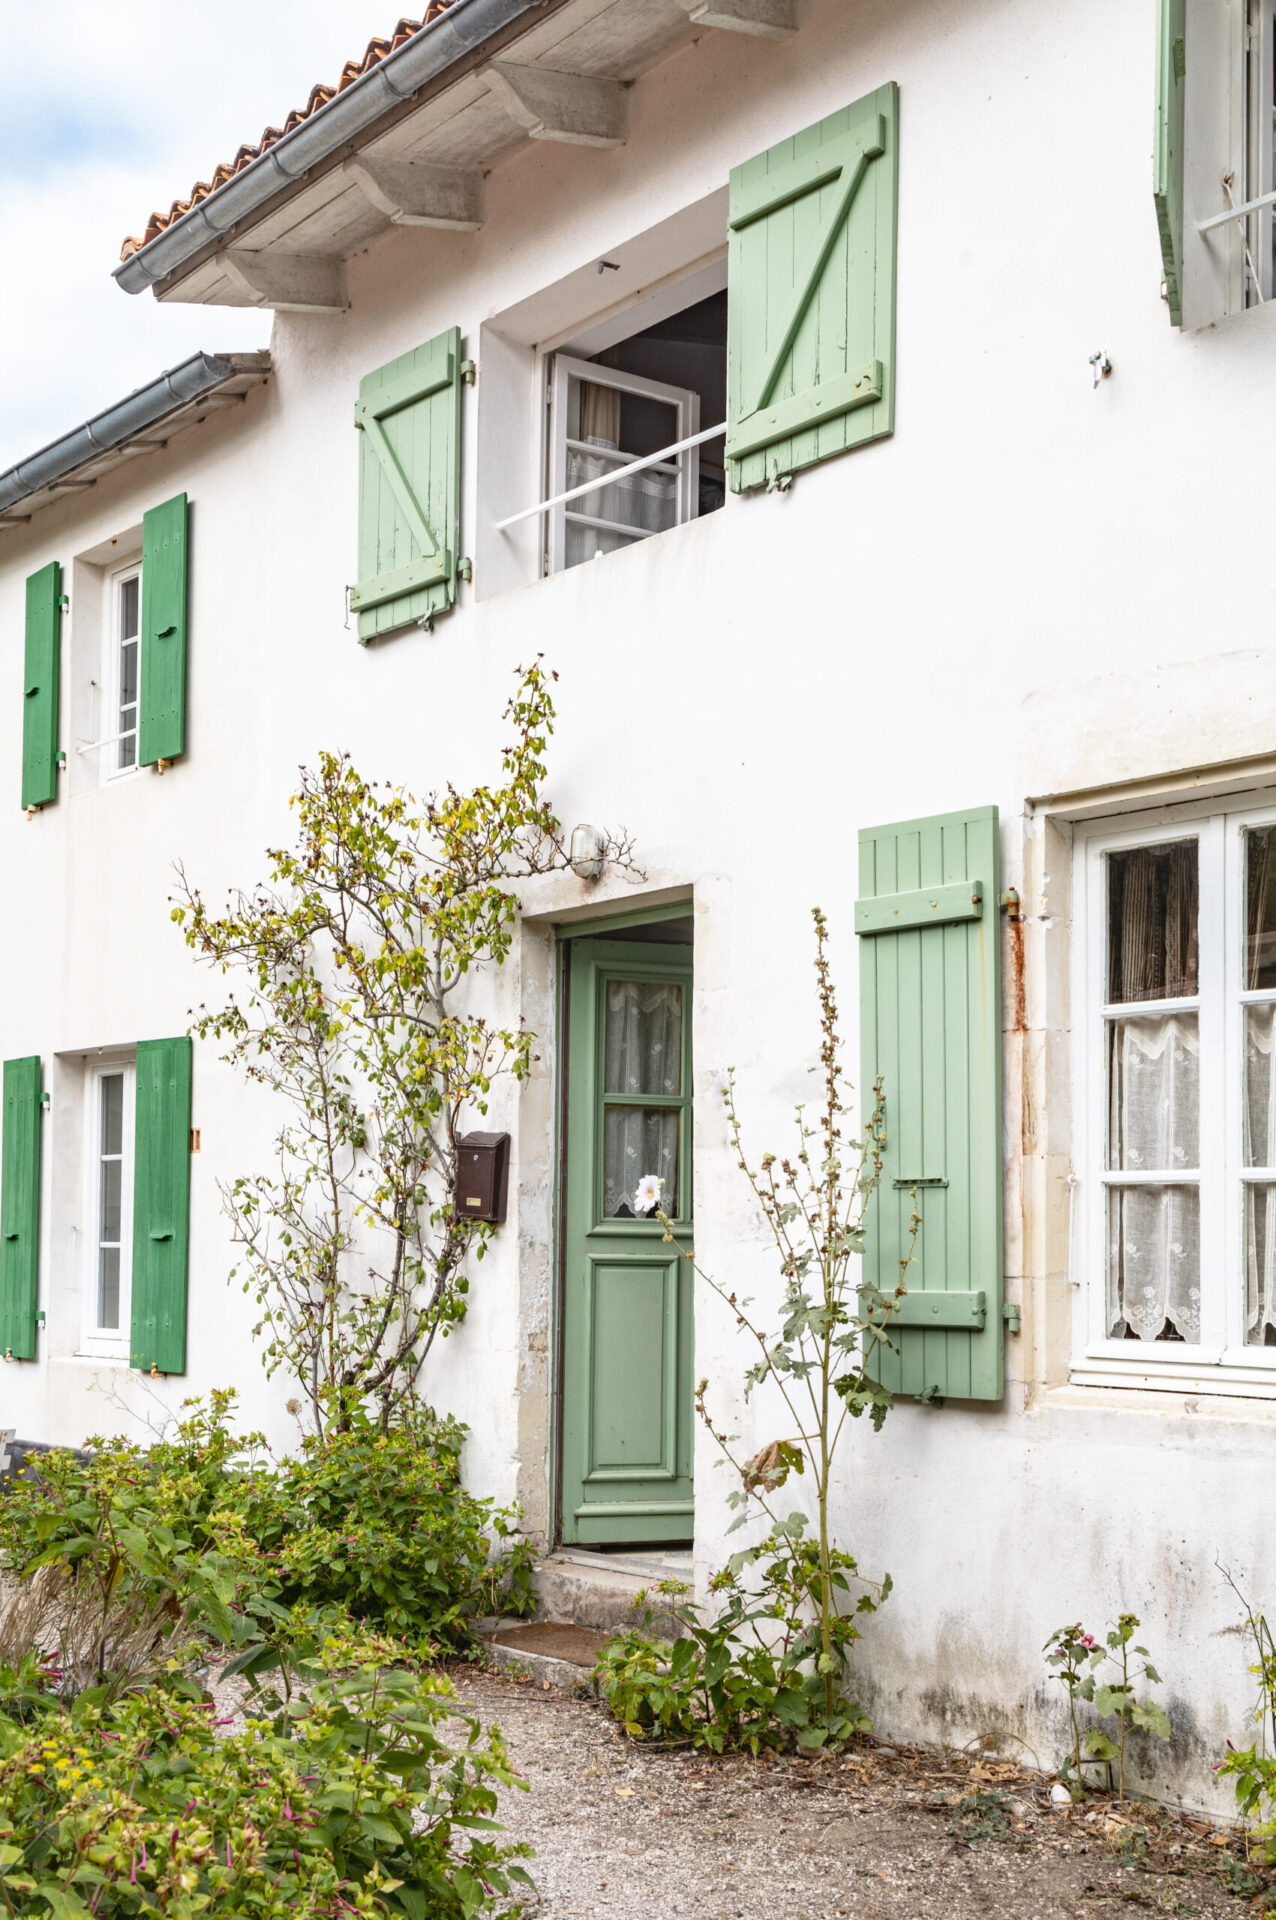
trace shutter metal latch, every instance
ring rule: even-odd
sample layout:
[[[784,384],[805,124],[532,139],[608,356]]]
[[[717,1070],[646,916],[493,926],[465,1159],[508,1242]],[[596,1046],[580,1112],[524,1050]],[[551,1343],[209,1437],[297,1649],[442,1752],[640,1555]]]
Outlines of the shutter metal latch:
[[[1005,1304],[1003,1308],[1003,1318],[1005,1322],[1007,1332],[1014,1334],[1019,1334],[1021,1330],[1021,1311],[1019,1305]]]

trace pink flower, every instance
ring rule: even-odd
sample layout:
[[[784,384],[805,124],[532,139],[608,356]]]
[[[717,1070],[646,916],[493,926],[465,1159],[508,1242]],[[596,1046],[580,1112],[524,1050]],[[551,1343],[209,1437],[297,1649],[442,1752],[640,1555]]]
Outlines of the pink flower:
[[[1094,1637],[1090,1634],[1086,1634],[1081,1637],[1080,1646],[1088,1651],[1093,1650],[1096,1644]]]

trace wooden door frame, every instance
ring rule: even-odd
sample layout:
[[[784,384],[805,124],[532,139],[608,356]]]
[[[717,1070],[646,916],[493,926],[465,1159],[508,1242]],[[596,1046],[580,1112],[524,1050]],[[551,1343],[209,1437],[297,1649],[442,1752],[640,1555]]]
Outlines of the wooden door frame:
[[[554,1105],[552,1236],[553,1285],[551,1296],[552,1325],[550,1342],[549,1509],[551,1549],[563,1542],[563,1477],[565,1390],[565,1315],[567,1236],[567,1129],[570,1080],[571,948],[575,941],[621,935],[635,927],[692,917],[694,900],[690,894],[683,898],[554,926],[557,1096]],[[689,995],[685,1018],[691,1022],[694,997]],[[687,944],[694,957],[694,940]],[[694,1202],[694,1158],[692,1192]]]

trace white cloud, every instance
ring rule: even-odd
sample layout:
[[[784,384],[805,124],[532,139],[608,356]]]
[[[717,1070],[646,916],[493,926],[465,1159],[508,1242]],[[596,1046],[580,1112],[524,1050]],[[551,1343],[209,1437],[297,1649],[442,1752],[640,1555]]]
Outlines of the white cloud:
[[[187,195],[194,182],[305,100],[315,82],[333,83],[344,61],[360,54],[370,36],[392,31],[398,15],[372,0],[222,0],[216,8],[194,9],[165,0],[59,0],[55,35],[44,7],[0,0],[0,259],[0,471],[197,350],[241,349],[268,344],[270,315],[255,311],[159,305],[149,294],[126,296],[110,278],[125,234],[140,235],[149,213]]]

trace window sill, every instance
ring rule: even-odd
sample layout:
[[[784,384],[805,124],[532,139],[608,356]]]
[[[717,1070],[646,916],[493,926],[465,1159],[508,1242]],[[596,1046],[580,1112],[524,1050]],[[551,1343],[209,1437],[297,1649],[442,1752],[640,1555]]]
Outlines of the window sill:
[[[49,1356],[52,1364],[86,1367],[92,1366],[128,1370],[130,1365],[130,1357],[127,1349],[92,1351],[78,1349],[71,1353]]]
[[[1135,1366],[1124,1360],[1086,1358],[1073,1363],[1069,1375],[1069,1384],[1081,1387],[1120,1388],[1184,1395],[1276,1400],[1276,1366],[1226,1364],[1196,1361],[1169,1362],[1151,1361]]]

